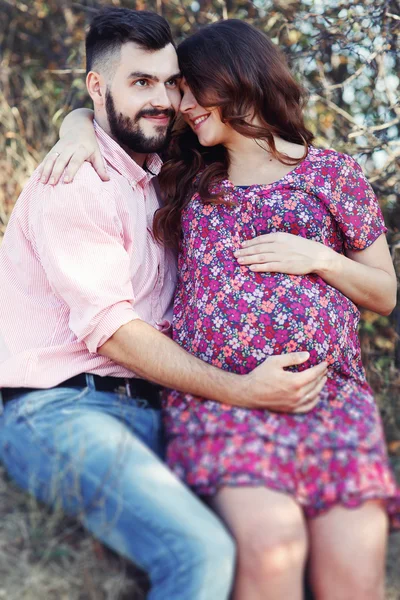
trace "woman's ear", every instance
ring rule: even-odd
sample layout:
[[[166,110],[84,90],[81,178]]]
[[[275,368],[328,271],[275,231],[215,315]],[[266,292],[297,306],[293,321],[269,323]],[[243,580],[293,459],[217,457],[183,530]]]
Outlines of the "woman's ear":
[[[105,102],[105,93],[106,87],[104,77],[98,73],[94,71],[90,71],[87,75],[86,80],[86,84],[88,92],[93,101],[94,105],[98,107],[104,106]]]

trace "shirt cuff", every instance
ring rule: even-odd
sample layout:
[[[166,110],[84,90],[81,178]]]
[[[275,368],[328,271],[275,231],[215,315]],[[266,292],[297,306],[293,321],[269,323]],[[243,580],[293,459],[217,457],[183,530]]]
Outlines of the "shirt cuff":
[[[89,352],[93,353],[97,353],[98,348],[104,344],[120,327],[133,320],[140,318],[137,312],[133,309],[131,304],[126,301],[122,301],[104,310],[100,320],[92,332],[82,340],[87,347]]]

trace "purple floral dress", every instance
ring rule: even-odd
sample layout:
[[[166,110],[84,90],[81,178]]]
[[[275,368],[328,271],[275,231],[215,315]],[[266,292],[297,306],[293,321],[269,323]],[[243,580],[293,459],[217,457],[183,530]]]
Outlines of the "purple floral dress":
[[[290,173],[272,184],[237,187],[227,180],[216,186],[234,205],[203,203],[196,192],[182,214],[183,238],[179,259],[179,277],[174,309],[174,340],[190,353],[222,369],[243,374],[249,372],[271,355],[307,350],[311,356],[302,369],[326,360],[330,363],[328,379],[317,406],[307,414],[284,414],[254,409],[238,408],[171,390],[164,399],[164,413],[168,444],[167,461],[172,470],[200,495],[213,495],[222,486],[264,486],[291,495],[302,507],[307,517],[317,516],[336,504],[353,507],[368,499],[385,498],[392,526],[400,527],[400,495],[389,467],[380,417],[361,362],[358,334],[359,311],[352,301],[316,275],[295,276],[278,273],[256,273],[238,264],[233,254],[243,240],[265,233],[283,231],[323,243],[339,252],[365,249],[386,231],[378,202],[359,165],[350,157],[333,151],[311,147],[307,158]]]

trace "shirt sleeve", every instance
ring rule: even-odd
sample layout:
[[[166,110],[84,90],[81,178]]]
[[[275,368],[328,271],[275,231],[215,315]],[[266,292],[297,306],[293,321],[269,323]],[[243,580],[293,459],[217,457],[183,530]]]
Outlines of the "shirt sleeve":
[[[329,185],[325,187],[323,196],[330,212],[337,223],[343,235],[345,248],[351,250],[363,250],[369,246],[383,233],[387,231],[377,197],[368,181],[364,175],[360,166],[353,158],[347,155],[334,153],[334,162],[328,165],[322,165],[320,173],[316,179],[329,180]]]
[[[43,186],[39,201],[41,205],[35,235],[38,254],[53,291],[69,308],[69,327],[79,341],[84,342],[90,352],[94,353],[123,325],[139,317],[134,308],[135,299],[130,274],[130,257],[124,246],[122,227],[112,194],[105,190],[105,185],[97,181],[89,171],[89,165],[84,172],[88,174],[88,178],[79,177],[70,184],[59,184],[55,186]]]

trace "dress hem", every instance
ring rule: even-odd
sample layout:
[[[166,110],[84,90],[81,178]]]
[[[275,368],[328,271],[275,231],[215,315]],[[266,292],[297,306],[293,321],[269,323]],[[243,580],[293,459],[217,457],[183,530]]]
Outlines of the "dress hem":
[[[389,521],[390,533],[400,533],[400,498],[391,495],[375,492],[367,494],[363,497],[354,498],[353,500],[338,497],[327,502],[323,506],[317,507],[308,505],[308,503],[301,500],[282,486],[276,485],[272,482],[267,482],[264,480],[255,480],[251,482],[236,482],[231,480],[229,481],[223,481],[217,485],[205,487],[206,486],[191,486],[188,484],[197,495],[204,497],[209,497],[214,496],[224,487],[265,487],[271,490],[282,493],[292,498],[304,512],[307,519],[316,518],[323,515],[336,506],[341,506],[350,510],[360,508],[365,502],[372,501],[380,501],[384,502]],[[396,505],[391,508],[390,503]]]

